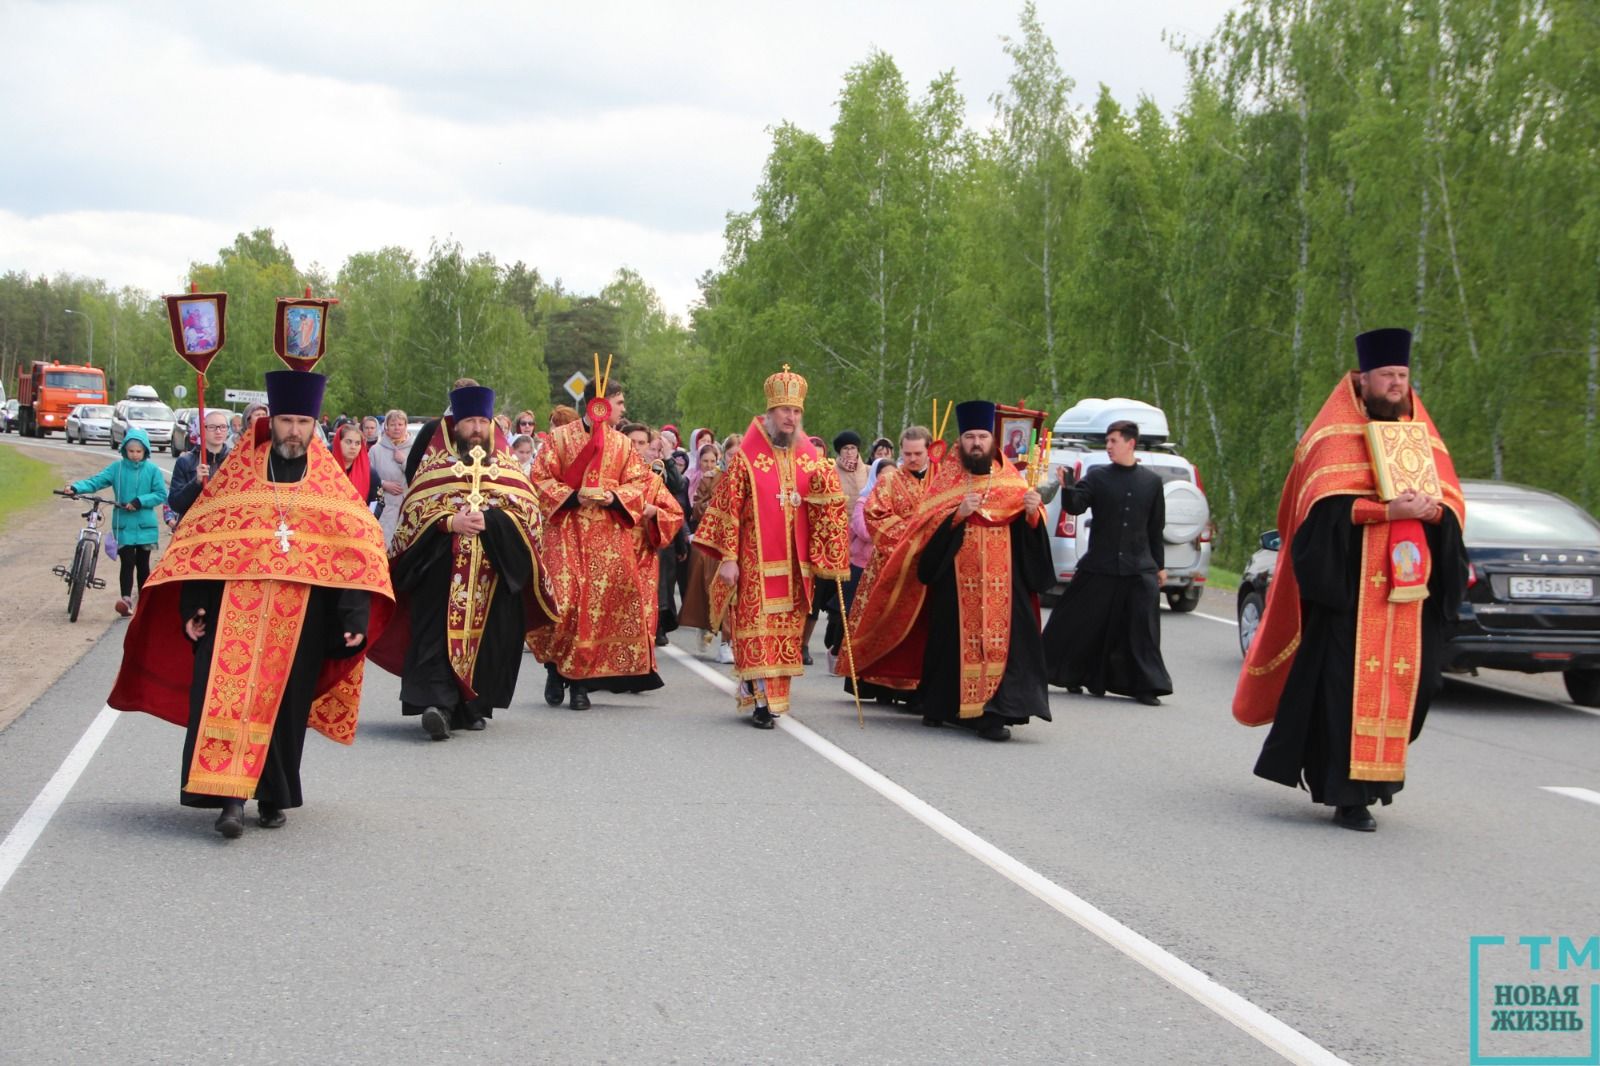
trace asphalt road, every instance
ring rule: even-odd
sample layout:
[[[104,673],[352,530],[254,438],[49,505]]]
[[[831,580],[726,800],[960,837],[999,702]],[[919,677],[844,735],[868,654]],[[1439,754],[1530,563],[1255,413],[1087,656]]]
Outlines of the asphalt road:
[[[799,730],[754,731],[733,715],[731,700],[680,656],[663,656],[664,690],[644,696],[600,696],[587,714],[542,704],[542,670],[528,657],[516,703],[482,732],[434,744],[398,712],[396,679],[372,669],[355,747],[307,740],[306,802],[285,828],[222,841],[207,815],[176,804],[181,732],[148,716],[120,715],[0,894],[0,1054],[4,1062],[900,1062],[1247,1063],[1284,1061],[1257,1038],[911,816],[799,740]],[[1179,691],[1159,708],[1052,692],[1054,724],[1033,723],[1001,745],[870,706],[864,730],[836,682],[815,671],[796,686],[797,720],[1004,853],[1350,1063],[1467,1063],[1469,937],[1600,933],[1600,805],[1543,790],[1552,785],[1600,790],[1600,714],[1480,684],[1452,681],[1412,754],[1408,784],[1371,835],[1337,830],[1305,795],[1255,779],[1249,771],[1263,734],[1234,725],[1227,709],[1239,658],[1233,627],[1212,618],[1163,614],[1165,651]],[[121,654],[121,623],[0,737],[0,832],[11,831],[100,712]],[[678,634],[676,647],[697,658],[695,634]]]

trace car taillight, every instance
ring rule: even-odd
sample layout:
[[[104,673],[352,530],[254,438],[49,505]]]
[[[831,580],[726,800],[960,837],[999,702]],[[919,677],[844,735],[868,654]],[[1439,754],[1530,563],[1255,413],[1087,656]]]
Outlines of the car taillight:
[[[1476,585],[1478,581],[1474,565],[1469,562],[1468,567],[1468,573],[1467,588],[1470,589]]]
[[[1203,494],[1205,489],[1198,465],[1191,463],[1194,475],[1195,483]]]
[[[1060,514],[1055,532],[1055,536],[1064,538],[1075,537],[1076,533],[1076,518],[1063,509]]]
[[[1212,541],[1215,533],[1215,527],[1214,522],[1208,521],[1205,525],[1198,539],[1198,543],[1204,544]]]

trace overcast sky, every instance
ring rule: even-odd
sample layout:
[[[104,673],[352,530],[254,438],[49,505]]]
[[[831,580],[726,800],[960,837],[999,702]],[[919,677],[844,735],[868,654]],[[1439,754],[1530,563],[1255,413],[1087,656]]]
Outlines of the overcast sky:
[[[521,259],[575,291],[594,292],[623,264],[635,268],[679,315],[695,297],[694,279],[719,262],[724,215],[749,206],[767,154],[770,127],[785,120],[825,134],[847,69],[877,48],[893,56],[916,96],[940,70],[955,69],[974,126],[987,122],[1010,69],[999,37],[1016,34],[1021,3],[920,0],[916,2],[566,2],[559,5],[440,2],[217,4],[0,2],[0,145],[0,270],[77,273],[158,293],[179,290],[191,260],[209,260],[239,232],[269,226],[300,262],[335,273],[349,254],[398,243],[425,257],[431,239],[455,239],[506,264]],[[1039,15],[1084,104],[1104,81],[1126,105],[1145,92],[1169,112],[1183,100],[1183,63],[1161,36],[1207,37],[1233,3],[1226,0],[1039,0]]]

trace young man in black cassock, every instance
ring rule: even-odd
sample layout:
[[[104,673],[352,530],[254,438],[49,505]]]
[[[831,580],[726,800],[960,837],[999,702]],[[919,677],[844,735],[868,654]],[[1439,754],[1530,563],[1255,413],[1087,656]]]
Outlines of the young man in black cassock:
[[[1170,694],[1173,687],[1160,652],[1159,595],[1165,580],[1163,531],[1166,519],[1161,478],[1136,464],[1137,425],[1123,420],[1108,427],[1105,446],[1112,462],[1096,468],[1076,483],[1070,470],[1062,468],[1063,510],[1074,515],[1093,510],[1089,547],[1043,633],[1047,660],[1052,664],[1050,682],[1076,693],[1086,688],[1097,697],[1109,692],[1134,697],[1141,705],[1160,705],[1159,696]]]

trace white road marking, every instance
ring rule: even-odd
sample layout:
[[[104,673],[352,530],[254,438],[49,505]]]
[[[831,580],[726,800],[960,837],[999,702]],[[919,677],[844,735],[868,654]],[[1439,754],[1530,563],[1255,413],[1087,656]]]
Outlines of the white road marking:
[[[1193,617],[1205,619],[1229,625],[1237,628],[1239,623],[1235,620],[1207,614],[1197,611],[1189,612]]]
[[[1600,805],[1600,792],[1588,789],[1577,787],[1544,786],[1543,790],[1593,804]]]
[[[780,728],[978,860],[1191,997],[1292,1063],[1322,1066],[1348,1066],[1347,1062],[1238,994],[998,848],[788,715],[778,717]],[[735,681],[673,645],[663,649],[673,659],[729,695],[735,694]]]
[[[0,844],[0,892],[4,889],[69,793],[104,739],[122,713],[106,705],[90,724],[59,767]]]

